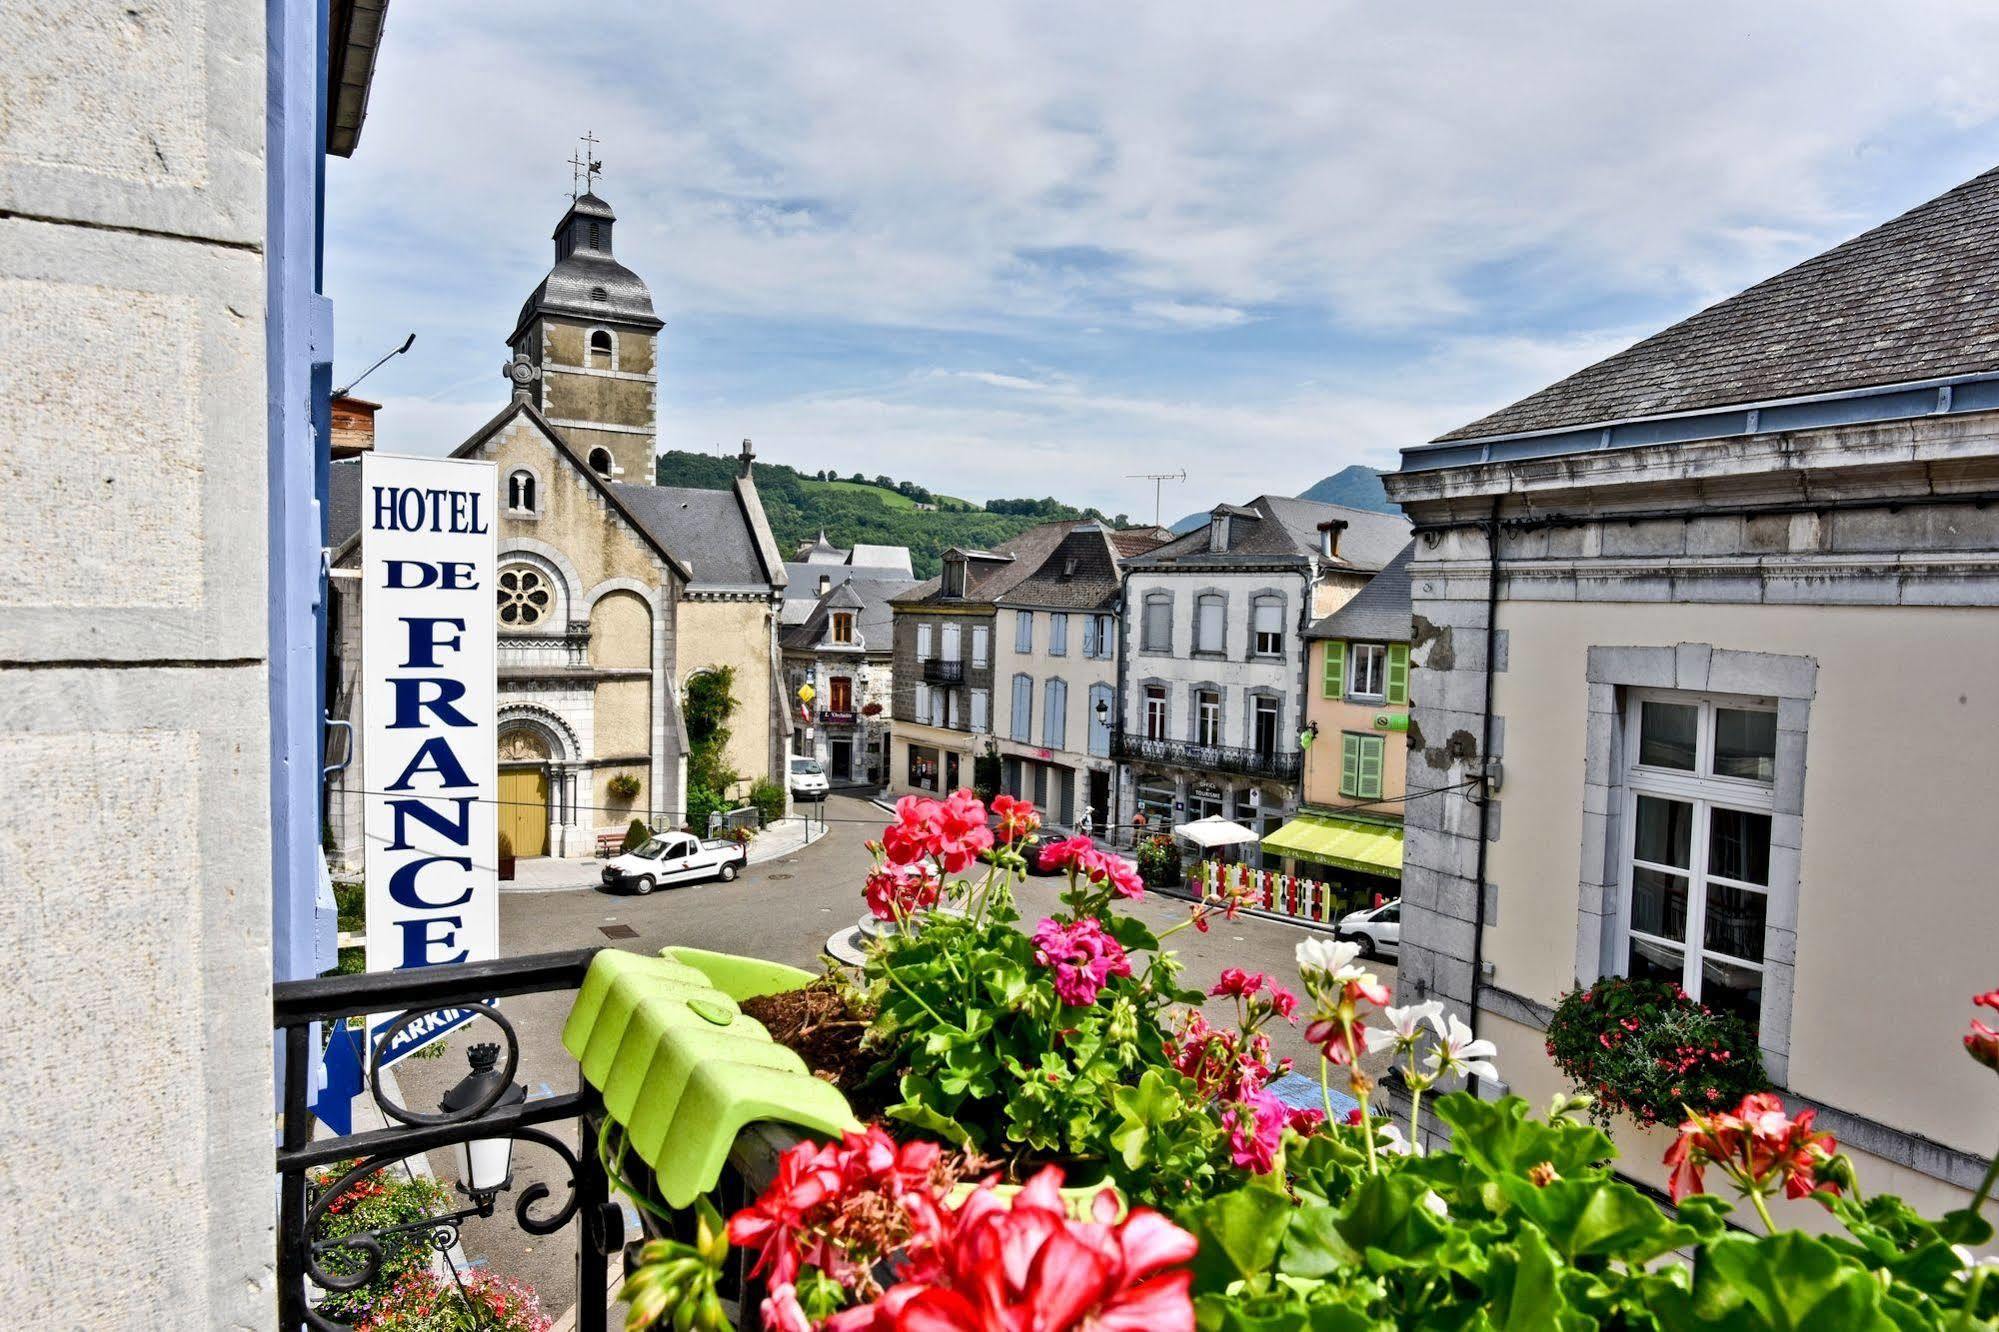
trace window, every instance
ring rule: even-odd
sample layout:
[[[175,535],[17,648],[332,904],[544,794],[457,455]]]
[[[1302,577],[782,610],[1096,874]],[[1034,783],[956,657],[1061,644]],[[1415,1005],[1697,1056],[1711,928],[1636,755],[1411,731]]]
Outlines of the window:
[[[589,224],[589,248],[594,249],[600,248],[601,240],[600,223],[593,221]]]
[[[970,729],[976,733],[986,733],[989,729],[989,711],[990,695],[988,690],[981,688],[970,690]]]
[[[1134,789],[1138,811],[1145,814],[1152,830],[1164,831],[1170,828],[1174,821],[1177,790],[1170,780],[1139,781]]]
[[[916,656],[920,662],[931,657],[933,625],[925,621],[918,621],[916,628]]]
[[[1253,604],[1253,651],[1258,656],[1282,656],[1284,649],[1283,604],[1280,599],[1272,597],[1258,597]]]
[[[1012,680],[1012,708],[1009,735],[1012,740],[1024,743],[1031,741],[1032,729],[1032,678],[1025,674],[1016,674]]]
[[[941,586],[943,596],[953,598],[961,598],[965,595],[966,577],[965,561],[961,558],[949,558],[944,563]]]
[[[1022,654],[1031,653],[1033,638],[1033,611],[1017,610],[1015,614],[1015,623],[1016,633],[1015,652]]]
[[[1194,649],[1198,654],[1223,655],[1225,651],[1225,599],[1220,593],[1205,593],[1196,598],[1195,642]]]
[[[990,628],[982,623],[973,626],[971,639],[972,645],[972,667],[983,668],[988,665],[990,652]]]
[[[1144,704],[1143,733],[1147,739],[1162,740],[1167,737],[1167,689],[1162,685],[1147,685],[1144,690]]]
[[[1060,679],[1048,679],[1044,685],[1042,743],[1045,748],[1058,750],[1066,747],[1066,682]]]
[[[509,476],[508,487],[508,509],[514,513],[532,514],[536,512],[536,482],[533,473],[520,469]]]
[[[541,572],[531,567],[516,565],[502,569],[497,578],[498,617],[503,627],[526,628],[539,624],[547,617],[553,605],[554,597],[550,584]]]
[[[1380,734],[1347,732],[1342,734],[1342,760],[1340,790],[1342,796],[1358,799],[1379,799],[1382,794],[1382,774],[1385,751],[1385,738]]]
[[[1066,656],[1069,616],[1065,613],[1051,612],[1049,622],[1049,630],[1048,653],[1053,656]]]
[[[1385,701],[1385,680],[1386,650],[1383,644],[1356,643],[1351,645],[1347,687],[1349,698],[1366,701]]]
[[[837,713],[851,713],[853,709],[852,679],[848,677],[834,676],[829,683],[828,710]]]
[[[1109,615],[1093,614],[1083,617],[1084,634],[1083,656],[1093,659],[1109,659],[1113,654],[1114,633]]]
[[[1251,732],[1251,747],[1260,755],[1274,758],[1280,743],[1281,699],[1268,695],[1258,695],[1252,699]]]
[[[955,623],[947,623],[941,627],[940,634],[942,660],[949,662],[961,661],[961,627]]]
[[[835,611],[830,618],[830,641],[835,644],[848,645],[854,643],[854,614],[849,611]]]
[[[1172,608],[1170,593],[1150,593],[1144,597],[1141,636],[1141,644],[1144,651],[1170,654],[1172,650],[1172,634],[1171,630]]]
[[[1765,702],[1637,693],[1627,702],[1625,795],[1626,845],[1622,876],[1625,973],[1679,983],[1694,999],[1759,1024],[1763,989],[1765,924],[1768,912],[1776,745],[1776,711]]]
[[[588,464],[593,471],[604,477],[610,477],[615,469],[612,454],[606,449],[600,446],[591,450],[588,456]]]
[[[913,697],[913,720],[926,724],[930,717],[930,697],[933,690],[926,684],[919,682],[914,686]]]
[[[615,346],[612,333],[604,329],[596,329],[589,334],[586,353],[586,367],[602,369],[615,369]]]
[[[1114,688],[1107,684],[1100,683],[1090,686],[1088,701],[1088,753],[1098,757],[1109,757],[1111,750],[1111,721],[1115,706]]]
[[[1218,691],[1205,689],[1195,692],[1195,743],[1206,746],[1217,746],[1222,743],[1221,696]]]
[[[949,720],[949,696],[953,691],[940,689],[927,690],[929,707],[927,720],[929,724],[935,727],[947,727]]]

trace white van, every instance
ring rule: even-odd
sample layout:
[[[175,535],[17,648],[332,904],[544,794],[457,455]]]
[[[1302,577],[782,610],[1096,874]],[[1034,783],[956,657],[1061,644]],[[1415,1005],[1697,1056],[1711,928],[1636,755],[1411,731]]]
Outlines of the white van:
[[[795,799],[823,801],[829,792],[830,785],[823,767],[816,758],[809,756],[792,756],[789,760],[789,789]]]

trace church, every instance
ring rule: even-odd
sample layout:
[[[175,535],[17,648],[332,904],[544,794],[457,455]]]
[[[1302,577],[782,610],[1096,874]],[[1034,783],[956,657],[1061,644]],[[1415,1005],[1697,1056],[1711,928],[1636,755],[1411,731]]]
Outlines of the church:
[[[661,321],[645,281],[614,258],[615,213],[593,190],[576,194],[554,232],[554,264],[523,305],[510,336],[512,401],[450,454],[496,463],[499,511],[497,576],[500,826],[517,856],[586,857],[638,817],[657,829],[686,823],[688,737],[682,707],[688,683],[703,672],[729,671],[735,703],[725,755],[739,798],[760,778],[784,785],[791,724],[782,689],[778,636],[786,573],[752,476],[752,446],[744,440],[738,473],[728,491],[659,485],[655,464]],[[359,579],[360,463],[351,458],[333,464],[329,525],[334,595],[328,624],[330,717],[351,724],[330,746],[329,765],[348,764],[330,779],[325,839],[337,869],[361,865]]]

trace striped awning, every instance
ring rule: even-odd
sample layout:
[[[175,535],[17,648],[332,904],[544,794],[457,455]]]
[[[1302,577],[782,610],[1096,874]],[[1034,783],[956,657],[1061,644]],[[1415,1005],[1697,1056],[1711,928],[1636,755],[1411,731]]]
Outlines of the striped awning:
[[[1403,829],[1398,826],[1315,813],[1299,814],[1262,840],[1265,851],[1364,873],[1400,879],[1403,855]]]

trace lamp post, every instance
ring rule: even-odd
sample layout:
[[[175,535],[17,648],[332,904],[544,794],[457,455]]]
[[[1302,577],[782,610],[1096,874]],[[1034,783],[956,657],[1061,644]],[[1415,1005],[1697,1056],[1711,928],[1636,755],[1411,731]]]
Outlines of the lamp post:
[[[459,1189],[475,1203],[481,1216],[491,1216],[497,1195],[511,1187],[511,1163],[512,1139],[505,1137],[475,1140],[458,1144]],[[505,1078],[497,1067],[500,1048],[496,1043],[473,1044],[467,1051],[470,1072],[440,1098],[439,1109],[447,1115],[457,1115],[485,1103],[495,1095],[494,1087]],[[523,1103],[526,1098],[525,1087],[514,1083],[498,1093],[488,1108],[497,1110]]]

